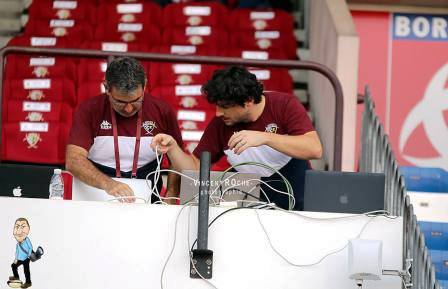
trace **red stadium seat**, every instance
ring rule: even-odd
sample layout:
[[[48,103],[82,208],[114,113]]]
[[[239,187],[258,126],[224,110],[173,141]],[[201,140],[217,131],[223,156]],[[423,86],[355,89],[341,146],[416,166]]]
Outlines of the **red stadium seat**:
[[[79,85],[89,81],[97,81],[101,82],[104,81],[105,74],[107,67],[107,59],[81,59],[78,65],[78,75]]]
[[[10,100],[7,105],[7,109],[4,113],[5,119],[8,122],[19,122],[23,121],[28,122],[61,122],[67,124],[71,124],[73,114],[73,110],[70,106],[65,103],[56,102],[34,101],[26,101]]]
[[[65,38],[49,37],[28,36],[22,35],[24,36],[17,36],[12,39],[8,42],[8,46],[19,46],[34,47],[57,48],[63,48],[67,47],[67,41]]]
[[[151,94],[156,97],[162,99],[170,104],[173,108],[178,109],[188,109],[213,110],[214,106],[208,103],[207,101],[200,92],[201,85],[179,85],[177,86],[167,86],[157,87],[151,90]]]
[[[7,57],[6,70],[6,79],[19,78],[51,78],[55,77],[58,78],[65,77],[76,81],[76,67],[72,60],[70,59],[59,57],[45,57],[27,56],[11,55]]]
[[[218,53],[216,47],[209,47],[189,45],[161,45],[152,49],[151,52],[160,53],[170,54],[185,55],[196,55],[209,56],[218,55]]]
[[[101,25],[97,26],[95,33],[95,39],[101,41],[114,41],[130,43],[137,43],[145,45],[149,47],[153,47],[159,45],[161,40],[160,30],[158,27],[150,25],[144,25],[141,23],[113,23],[113,21],[108,23],[104,23]]]
[[[52,19],[50,20],[40,20],[30,21],[26,26],[25,31],[25,35],[34,36],[65,37],[69,39],[72,47],[80,44],[83,41],[92,39],[92,29],[90,25],[86,25],[80,20],[71,20]]]
[[[107,3],[105,2],[99,6],[98,13],[98,23],[112,22],[119,23],[140,23],[144,25],[160,26],[162,19],[162,9],[158,4],[150,2],[124,3]]]
[[[294,28],[294,22],[293,18],[290,13],[280,10],[262,10],[240,9],[234,9],[231,13],[228,23],[229,30],[239,31],[243,30],[247,30],[251,31],[256,30],[275,30],[284,32],[288,33],[292,33]]]
[[[191,45],[204,46],[216,48],[221,47],[226,47],[228,43],[228,36],[227,31],[222,29],[209,26],[190,26],[186,27],[174,27],[165,29],[163,35],[163,43],[169,45],[177,44],[180,45]]]
[[[263,83],[265,90],[270,90],[279,91],[287,93],[293,93],[293,85],[292,78],[287,70],[283,69],[269,69],[253,68],[249,68],[250,72],[256,75],[257,79]]]
[[[152,63],[150,66],[150,79],[151,87],[161,86],[176,85],[182,85],[203,84],[209,80],[213,72],[216,68],[215,66],[196,64],[183,64],[161,63]]]
[[[287,59],[287,57],[283,51],[279,49],[275,48],[273,48],[268,51],[259,50],[255,49],[245,49],[238,48],[234,49],[231,49],[223,51],[222,54],[223,56],[232,57],[237,57],[245,59],[265,60],[274,59]]]
[[[219,3],[215,2],[202,2],[198,3],[175,3],[167,5],[164,9],[163,18],[163,26],[168,27],[181,26],[179,27],[192,26],[202,26],[225,27],[225,24],[228,19],[228,11],[226,7]]]
[[[282,50],[286,55],[289,59],[297,59],[297,49],[296,40],[292,33],[284,33],[280,31],[241,31],[241,32],[233,34],[231,40],[230,45],[246,49],[257,49],[269,51],[272,49]]]
[[[33,21],[37,19],[73,19],[88,22],[95,25],[96,13],[96,6],[90,1],[59,1],[41,0],[39,1],[33,1],[29,8],[29,18]]]
[[[8,123],[4,123],[2,133],[3,137],[2,156],[2,160],[25,162],[48,164],[63,164],[65,156],[65,148],[69,131],[69,125],[58,122],[12,122]]]
[[[84,82],[79,85],[78,90],[78,105],[81,104],[84,100],[92,97],[97,96],[105,92],[105,90],[102,82],[100,81],[87,81],[89,82]]]
[[[147,45],[139,43],[133,43],[106,41],[92,41],[84,44],[83,48],[88,49],[92,49],[105,51],[124,52],[146,52],[150,51]]]
[[[12,79],[5,83],[4,100],[20,100],[41,101],[64,102],[72,106],[76,105],[75,87],[73,81],[66,78],[55,78],[51,79],[45,78],[47,79]]]

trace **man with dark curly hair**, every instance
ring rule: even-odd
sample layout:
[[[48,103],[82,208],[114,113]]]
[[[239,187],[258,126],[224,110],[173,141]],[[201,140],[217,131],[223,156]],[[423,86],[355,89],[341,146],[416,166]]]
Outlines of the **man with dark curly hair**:
[[[81,103],[75,114],[68,142],[66,153],[66,167],[71,173],[82,181],[90,185],[104,190],[110,195],[127,202],[134,202],[134,192],[127,184],[115,180],[110,177],[144,178],[157,167],[156,155],[149,147],[153,138],[156,134],[163,133],[172,135],[177,145],[182,146],[181,136],[174,112],[168,104],[145,93],[145,87],[147,81],[145,71],[139,62],[132,58],[125,57],[114,59],[107,67],[104,85],[106,93],[88,99]],[[179,181],[178,175],[168,174],[167,198],[177,196]],[[162,187],[161,179],[159,179],[158,190]],[[152,201],[157,201],[152,194]]]
[[[266,164],[276,169],[286,177],[292,185],[296,202],[294,209],[299,210],[303,208],[303,188],[305,171],[309,168],[308,160],[322,158],[322,146],[318,136],[304,108],[294,96],[284,93],[269,91],[263,91],[263,85],[246,68],[238,66],[231,66],[222,70],[216,70],[211,80],[204,85],[202,89],[209,102],[216,105],[216,115],[206,129],[199,144],[191,156],[184,153],[171,136],[164,134],[160,134],[155,136],[151,145],[153,149],[158,145],[163,152],[167,152],[168,156],[176,169],[199,169],[200,152],[207,151],[211,152],[211,162],[216,162],[223,156],[227,156],[227,161],[232,165],[251,161]],[[261,175],[262,179],[278,190],[286,191],[285,186],[278,175],[265,168],[250,165],[246,165],[235,168],[241,172],[254,172]],[[270,201],[283,208],[288,208],[288,196],[278,193],[262,184],[261,188],[266,191]]]

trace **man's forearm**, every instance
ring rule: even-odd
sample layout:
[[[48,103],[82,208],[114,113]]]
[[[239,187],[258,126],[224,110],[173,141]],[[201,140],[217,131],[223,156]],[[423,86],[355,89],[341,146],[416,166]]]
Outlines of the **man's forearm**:
[[[72,173],[75,177],[79,179],[83,182],[91,186],[101,189],[105,190],[108,186],[113,180],[109,177],[100,171],[86,158],[82,156],[67,156],[66,165],[66,169]]]
[[[180,175],[175,174],[175,173],[170,172],[168,173],[167,182],[167,192],[166,197],[178,197],[180,190],[180,179],[181,181]]]
[[[187,170],[195,170],[199,169],[199,163],[196,158],[192,155],[186,153],[177,145],[171,149],[168,153],[168,156],[171,162],[174,169],[178,171]]]
[[[267,145],[274,149],[294,158],[308,160],[321,158],[322,154],[322,147],[318,137],[313,134],[296,136],[274,134],[272,133],[266,133],[266,145]]]

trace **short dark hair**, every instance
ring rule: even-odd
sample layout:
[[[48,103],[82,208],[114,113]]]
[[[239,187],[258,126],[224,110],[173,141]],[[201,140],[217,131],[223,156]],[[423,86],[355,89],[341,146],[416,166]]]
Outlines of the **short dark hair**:
[[[112,89],[113,86],[122,93],[127,94],[130,92],[135,91],[140,85],[144,88],[146,81],[146,75],[144,69],[140,63],[136,59],[129,57],[124,57],[120,58],[116,58],[108,64],[105,77],[107,89]]]
[[[252,100],[256,103],[260,103],[263,91],[263,85],[257,80],[255,75],[251,73],[243,66],[229,66],[224,69],[215,71],[211,80],[210,80],[202,87],[202,91],[206,97],[209,103],[210,103],[225,107],[230,107],[238,105],[243,106],[248,101]]]
[[[22,218],[18,218],[15,222],[15,224],[18,222],[24,222],[22,221],[26,222],[27,226],[30,227],[28,220],[26,218],[20,217]]]

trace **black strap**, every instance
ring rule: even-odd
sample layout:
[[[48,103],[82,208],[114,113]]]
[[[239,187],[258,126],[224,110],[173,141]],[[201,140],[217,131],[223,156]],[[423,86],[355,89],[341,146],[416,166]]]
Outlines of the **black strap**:
[[[23,247],[21,243],[18,243],[18,244],[21,249],[27,256],[28,257],[29,257],[28,253]]]

